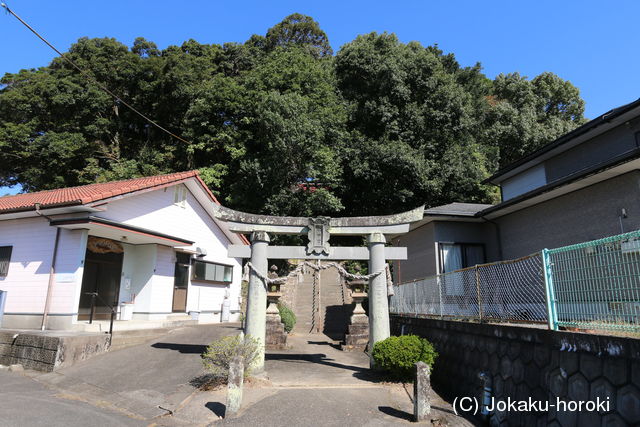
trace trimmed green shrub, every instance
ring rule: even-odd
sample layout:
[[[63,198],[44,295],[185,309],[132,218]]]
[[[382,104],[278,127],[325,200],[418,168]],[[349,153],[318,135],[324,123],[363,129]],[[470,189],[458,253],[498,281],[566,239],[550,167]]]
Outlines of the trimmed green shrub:
[[[278,307],[281,319],[284,325],[285,331],[288,333],[292,331],[296,323],[297,319],[293,311],[283,304],[278,304]]]
[[[378,342],[374,345],[372,355],[376,366],[388,372],[394,377],[398,379],[407,379],[412,376],[415,363],[421,361],[432,367],[438,355],[431,343],[427,340],[414,335],[405,335],[403,336],[392,336],[382,341]]]
[[[201,356],[205,369],[215,377],[227,377],[230,363],[235,356],[244,356],[244,375],[249,376],[251,364],[256,360],[258,354],[259,344],[258,340],[250,336],[234,335],[236,336],[227,336],[212,342]]]

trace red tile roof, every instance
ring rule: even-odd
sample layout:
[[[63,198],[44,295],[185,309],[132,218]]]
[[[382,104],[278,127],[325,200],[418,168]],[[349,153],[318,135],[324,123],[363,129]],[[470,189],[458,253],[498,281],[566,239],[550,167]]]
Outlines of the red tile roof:
[[[219,203],[198,174],[197,170],[117,181],[102,183],[37,192],[0,197],[0,213],[35,210],[35,204],[39,203],[41,208],[46,208],[87,204],[137,191],[161,187],[183,181],[190,178],[196,178],[215,203]]]

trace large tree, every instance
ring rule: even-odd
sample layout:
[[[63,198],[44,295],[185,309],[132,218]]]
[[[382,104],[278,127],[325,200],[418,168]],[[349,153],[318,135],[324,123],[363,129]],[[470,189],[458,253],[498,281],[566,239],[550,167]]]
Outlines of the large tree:
[[[425,47],[415,42],[403,45],[394,34],[371,33],[357,38],[343,47],[336,57],[336,70],[339,88],[350,105],[349,126],[352,136],[345,173],[350,186],[344,196],[345,202],[360,213],[391,212],[425,203],[433,205],[459,199],[477,201],[489,199],[488,189],[478,184],[488,168],[485,150],[477,141],[480,117],[477,106],[483,101],[476,99],[481,95],[470,90],[467,82],[477,80],[486,87],[485,79],[477,68],[461,68],[452,55],[445,55],[436,47]]]
[[[249,211],[288,215],[379,214],[454,201],[491,201],[495,191],[479,183],[494,170],[582,123],[584,105],[575,86],[549,72],[529,80],[516,73],[500,75],[493,82],[482,73],[480,64],[462,68],[453,54],[415,42],[401,43],[394,34],[365,34],[342,47],[334,57],[327,35],[311,17],[294,13],[261,35],[254,35],[244,43],[204,44],[192,40],[160,50],[154,43],[139,37],[130,48],[111,38],[81,39],[64,54],[90,74],[89,80],[60,57],[46,67],[5,74],[0,91],[0,185],[20,184],[29,191],[197,168],[205,181],[227,205]],[[163,132],[123,105],[123,99],[187,142]],[[110,88],[121,100],[102,91],[95,82]]]
[[[584,123],[584,102],[580,97],[578,89],[569,82],[550,72],[545,72],[529,81],[518,73],[502,74],[498,75],[493,82],[486,122],[486,142],[499,148],[499,166],[504,166],[533,151],[565,133]]]

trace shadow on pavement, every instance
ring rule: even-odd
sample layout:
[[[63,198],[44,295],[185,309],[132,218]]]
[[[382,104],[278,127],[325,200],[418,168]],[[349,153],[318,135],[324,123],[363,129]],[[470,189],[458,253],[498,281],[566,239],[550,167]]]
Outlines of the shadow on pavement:
[[[413,421],[413,414],[387,406],[380,406],[379,405],[378,410],[388,415],[410,421]]]
[[[331,347],[337,350],[341,350],[341,345],[339,344],[335,344],[325,341],[307,341],[308,344],[315,345],[326,345]]]
[[[201,354],[206,351],[207,346],[205,345],[184,344],[174,343],[163,343],[161,342],[150,345],[154,348],[174,350],[179,352],[183,354]]]
[[[325,354],[318,353],[316,354],[277,354],[267,353],[265,356],[265,360],[279,361],[295,363],[313,363],[348,370],[354,371],[353,376],[356,378],[373,382],[377,382],[383,380],[375,372],[371,371],[368,367],[364,367],[352,365],[348,365],[334,362],[334,359],[327,358]]]
[[[219,402],[209,402],[205,404],[205,407],[212,411],[213,413],[219,417],[224,417],[226,409],[225,405]]]

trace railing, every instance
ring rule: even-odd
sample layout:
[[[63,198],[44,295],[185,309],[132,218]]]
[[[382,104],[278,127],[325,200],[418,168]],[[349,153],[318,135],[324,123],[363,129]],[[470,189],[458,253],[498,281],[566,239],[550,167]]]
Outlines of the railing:
[[[550,329],[569,328],[601,330],[616,330],[640,332],[640,230],[606,238],[549,250],[518,259],[480,265],[448,273],[403,283],[394,287],[395,294],[390,300],[390,309],[393,313],[471,321],[525,322],[530,323],[548,323]]]
[[[117,311],[113,306],[108,303],[96,292],[87,292],[86,295],[91,295],[90,315],[89,320],[89,324],[92,324],[95,311],[95,306],[96,298],[98,299],[106,306],[110,309],[110,318],[109,335],[112,336],[114,319]]]

